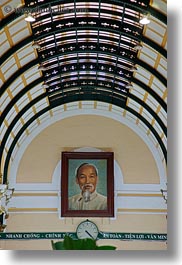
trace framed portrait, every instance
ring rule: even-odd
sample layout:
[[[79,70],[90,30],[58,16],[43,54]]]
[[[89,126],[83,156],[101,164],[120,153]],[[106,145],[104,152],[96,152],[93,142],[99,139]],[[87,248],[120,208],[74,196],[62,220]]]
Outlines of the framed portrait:
[[[62,153],[61,176],[61,216],[66,217],[114,217],[114,152],[64,152]]]

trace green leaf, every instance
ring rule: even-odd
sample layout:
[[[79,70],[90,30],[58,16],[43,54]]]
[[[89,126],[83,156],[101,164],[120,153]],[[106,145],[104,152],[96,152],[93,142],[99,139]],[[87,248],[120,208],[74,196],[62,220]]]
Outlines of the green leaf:
[[[83,240],[79,239],[78,240],[74,240],[73,244],[74,248],[74,250],[82,250],[83,248]]]
[[[74,248],[74,243],[72,238],[66,235],[64,238],[63,245],[64,243],[64,248],[67,250],[73,250]]]
[[[92,239],[88,238],[84,239],[82,239],[82,249],[85,250],[95,250],[96,248],[96,241]]]
[[[63,241],[56,242],[54,243],[51,239],[52,249],[57,250],[114,250],[117,248],[114,246],[97,246],[96,244],[96,240],[90,238],[82,239],[73,239],[69,236],[66,235]]]
[[[96,246],[95,240],[89,239],[79,239],[75,240],[69,237],[70,236],[65,236],[64,241],[64,248],[68,250],[93,250],[97,247]]]
[[[52,249],[55,250],[56,250],[55,245],[56,244],[52,241],[54,240],[51,240]]]
[[[53,251],[54,250],[65,250],[63,241],[61,241],[54,243],[52,239],[51,241]]]

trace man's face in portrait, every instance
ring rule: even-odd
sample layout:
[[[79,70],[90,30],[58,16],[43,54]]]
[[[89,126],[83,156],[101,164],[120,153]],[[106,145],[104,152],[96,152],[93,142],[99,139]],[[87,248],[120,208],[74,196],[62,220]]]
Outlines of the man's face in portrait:
[[[82,192],[89,191],[91,193],[93,193],[95,191],[97,183],[98,178],[97,173],[94,167],[95,166],[89,165],[83,165],[78,171],[77,177],[76,179],[76,183],[79,185]]]

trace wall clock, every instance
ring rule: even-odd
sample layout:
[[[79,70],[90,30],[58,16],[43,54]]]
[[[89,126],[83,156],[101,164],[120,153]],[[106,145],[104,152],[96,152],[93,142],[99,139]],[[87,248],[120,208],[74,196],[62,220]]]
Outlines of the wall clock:
[[[76,232],[77,237],[80,239],[88,238],[97,239],[97,237],[99,233],[99,231],[97,225],[91,221],[87,220],[82,222],[78,225]]]

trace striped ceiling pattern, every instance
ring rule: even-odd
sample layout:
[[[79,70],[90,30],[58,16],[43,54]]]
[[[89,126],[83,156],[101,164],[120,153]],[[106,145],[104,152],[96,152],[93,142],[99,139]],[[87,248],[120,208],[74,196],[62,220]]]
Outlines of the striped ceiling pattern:
[[[149,138],[152,143],[158,150],[162,161],[166,164],[167,154],[167,13],[167,0],[127,0],[123,1],[113,0],[86,1],[16,0],[0,0],[0,47],[1,65],[0,69],[1,121],[1,148],[0,152],[1,168],[4,184],[8,179],[8,168],[13,158],[14,151],[23,143],[23,139],[27,136],[46,119],[52,117],[56,108],[80,102],[98,102],[102,104],[108,103],[110,112],[121,109],[121,114],[138,126]],[[149,14],[150,24],[142,25],[138,22],[145,13]],[[35,21],[30,23],[25,20],[29,12],[35,17]],[[39,45],[35,48],[34,43]]]

